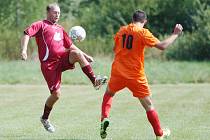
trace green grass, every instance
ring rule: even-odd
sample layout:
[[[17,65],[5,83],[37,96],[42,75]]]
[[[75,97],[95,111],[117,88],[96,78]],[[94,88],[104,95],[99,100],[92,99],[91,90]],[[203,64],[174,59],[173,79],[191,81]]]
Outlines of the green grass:
[[[174,83],[172,84],[181,83],[210,83],[210,62],[185,62],[173,61],[147,60],[145,63],[145,70],[150,83],[153,84],[161,84]],[[41,73],[39,66],[40,65],[38,61],[0,61],[0,84],[45,84],[45,81]],[[80,67],[77,63],[76,69],[67,71],[63,73],[63,76],[62,80],[63,84],[89,84],[89,80],[87,78],[82,72]],[[105,57],[97,57],[93,64],[93,68],[96,74],[104,74],[109,76],[112,62],[111,58]]]
[[[20,61],[0,61],[0,84],[45,84],[45,81],[42,75],[40,68],[40,62],[38,61],[22,61],[18,60]],[[69,70],[63,73],[62,80],[63,84],[89,84],[89,80],[87,80],[87,78],[83,73],[79,65],[80,64],[76,64],[76,68],[72,70]],[[109,74],[111,62],[110,58],[102,58],[104,59],[95,60],[95,61],[92,65],[95,72],[95,74]]]
[[[1,85],[0,88],[0,140],[39,140],[100,140],[99,133],[100,107],[105,87],[100,91],[95,91],[91,85],[81,86],[63,86],[61,99],[56,105],[51,115],[51,120],[56,127],[57,131],[52,134],[46,132],[39,122],[39,118],[42,113],[44,103],[49,94],[47,87],[42,85]],[[209,120],[210,112],[210,96],[209,92],[210,86],[209,84],[177,84],[175,85],[164,84],[160,85],[152,85],[153,100],[159,114],[162,125],[170,128],[172,132],[171,138],[168,140],[207,140],[210,135],[210,124]],[[111,125],[108,131],[108,140],[154,140],[154,136],[152,129],[147,120],[145,112],[141,106],[137,99],[133,98],[131,94],[125,89],[115,96],[111,113]]]
[[[180,83],[209,83],[210,81],[210,63],[208,62],[197,62],[177,61],[157,61],[151,60],[153,61],[147,61],[145,65],[146,65],[146,70],[145,70],[151,83],[155,84],[158,83],[175,83],[173,84]]]

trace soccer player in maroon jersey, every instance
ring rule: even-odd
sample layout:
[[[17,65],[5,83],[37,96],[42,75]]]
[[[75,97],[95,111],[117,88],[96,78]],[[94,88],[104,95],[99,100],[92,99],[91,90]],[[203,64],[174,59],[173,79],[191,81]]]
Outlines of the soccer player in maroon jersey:
[[[72,69],[75,67],[74,65],[77,61],[80,65],[82,70],[87,76],[90,80],[95,88],[99,89],[101,85],[105,83],[107,79],[106,77],[96,77],[90,65],[93,60],[93,58],[83,52],[74,45],[66,32],[65,32],[63,27],[57,24],[60,16],[60,9],[58,3],[53,3],[46,6],[47,14],[47,19],[43,20],[32,23],[29,27],[24,30],[24,34],[21,40],[21,58],[26,61],[27,57],[27,47],[30,37],[35,37],[38,48],[39,59],[41,64],[41,70],[44,77],[46,81],[51,94],[46,101],[43,114],[41,117],[41,122],[46,130],[49,132],[53,132],[56,130],[50,122],[48,118],[53,106],[59,98],[61,93],[60,89],[62,72],[66,70]]]

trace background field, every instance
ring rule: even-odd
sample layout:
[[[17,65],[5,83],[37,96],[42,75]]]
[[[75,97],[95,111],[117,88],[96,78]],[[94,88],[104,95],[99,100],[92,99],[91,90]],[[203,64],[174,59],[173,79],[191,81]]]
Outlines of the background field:
[[[100,91],[94,91],[91,85],[81,86],[63,86],[62,95],[53,112],[51,119],[58,130],[53,134],[47,133],[41,125],[39,121],[39,118],[42,113],[42,107],[48,95],[48,90],[46,86],[36,85],[33,86],[29,85],[1,85],[0,104],[0,140],[14,140],[21,139],[28,140],[35,139],[46,140],[50,139],[57,140],[96,140],[100,139],[99,132],[100,105],[102,100],[102,95],[104,88]],[[151,87],[153,92],[153,99],[161,120],[163,126],[169,127],[172,131],[172,135],[170,140],[207,140],[210,135],[210,124],[209,119],[210,113],[209,109],[210,107],[209,84],[183,84],[171,85],[165,84],[163,85],[154,85]],[[111,126],[108,131],[108,140],[153,140],[154,138],[151,127],[147,121],[145,113],[137,100],[125,89],[114,98],[113,107],[111,111]]]
[[[38,61],[1,61],[0,70],[0,127],[0,140],[14,140],[19,139],[24,140],[35,139],[74,140],[95,140],[100,139],[99,132],[100,105],[105,87],[100,91],[95,91],[89,81],[82,72],[78,64],[75,70],[64,72],[63,77],[63,82],[62,95],[60,100],[55,107],[51,118],[57,129],[56,133],[52,134],[45,132],[40,123],[39,118],[42,113],[44,103],[49,94],[47,87],[40,70]],[[152,87],[154,102],[160,115],[163,126],[169,127],[172,131],[171,140],[205,140],[210,134],[209,112],[210,104],[210,97],[209,93],[210,85],[210,63],[206,62],[187,62],[171,61],[147,60],[145,63],[146,72]],[[146,118],[145,112],[139,105],[138,101],[129,94],[126,89],[117,96],[116,95],[111,114],[111,126],[109,130],[109,134],[108,139],[119,140],[152,140],[154,137],[152,130]],[[111,63],[111,58],[107,57],[97,57],[93,66],[94,72],[109,75]]]
[[[180,83],[210,83],[210,64],[208,61],[200,62],[193,61],[189,62],[185,61],[165,61],[150,59],[151,60],[146,60],[145,65],[145,70],[149,80],[150,84],[160,84],[175,83],[173,84]],[[0,84],[38,84],[46,84],[42,76],[39,65],[39,61],[0,61]],[[79,65],[76,65],[76,69],[69,71],[63,72],[63,84],[89,84],[89,81],[84,74],[83,74]],[[96,74],[106,75],[109,76],[112,61],[112,57],[95,57],[95,61],[92,66]]]

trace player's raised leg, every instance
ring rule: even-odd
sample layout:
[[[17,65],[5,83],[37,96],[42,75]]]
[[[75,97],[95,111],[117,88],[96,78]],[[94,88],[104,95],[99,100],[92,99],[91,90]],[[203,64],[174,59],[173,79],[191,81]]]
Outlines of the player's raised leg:
[[[100,75],[96,76],[93,71],[91,66],[90,65],[90,64],[82,51],[78,50],[72,50],[69,55],[69,61],[72,65],[73,64],[77,62],[79,63],[82,69],[82,70],[90,80],[95,88],[96,89],[98,90],[102,85],[106,83],[107,79],[107,77],[105,76],[101,77]]]
[[[47,131],[53,133],[55,130],[54,126],[50,123],[49,118],[49,116],[54,104],[57,102],[60,96],[60,89],[59,89],[55,91],[52,91],[51,95],[50,95],[46,101],[43,114],[40,119],[40,120],[44,127]]]
[[[165,137],[169,137],[170,133],[170,130],[168,129],[162,129],[160,123],[158,115],[152,103],[151,97],[149,96],[143,98],[139,98],[140,101],[145,110],[146,110],[147,116],[148,119],[153,128],[157,140],[167,138]]]

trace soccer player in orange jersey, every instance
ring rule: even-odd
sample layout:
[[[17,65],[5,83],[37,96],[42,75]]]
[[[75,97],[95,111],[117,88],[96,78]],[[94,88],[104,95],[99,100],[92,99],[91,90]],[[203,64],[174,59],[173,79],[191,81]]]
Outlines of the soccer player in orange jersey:
[[[140,102],[146,111],[147,117],[149,121],[153,128],[157,140],[162,139],[170,135],[170,129],[162,129],[160,123],[157,112],[156,112],[153,104],[151,99],[151,95],[147,79],[144,70],[144,49],[147,47],[155,47],[161,50],[166,49],[169,45],[173,43],[177,37],[181,34],[183,28],[181,24],[176,24],[173,32],[166,40],[160,41],[155,37],[153,35],[149,30],[143,27],[147,21],[146,13],[140,10],[136,10],[133,15],[133,22],[126,26],[122,26],[116,34],[114,40],[115,41],[114,52],[115,56],[112,64],[111,75],[106,91],[104,95],[102,104],[101,121],[101,130],[100,132],[101,138],[106,138],[107,134],[106,130],[109,125],[109,120],[108,118],[112,103],[112,99],[115,94],[120,90],[126,87],[131,91],[134,97],[138,98]]]

